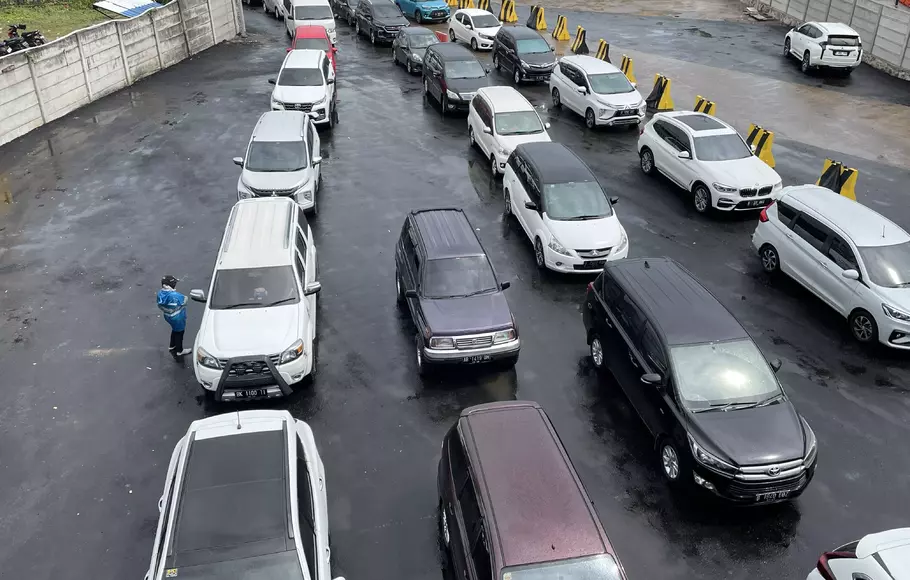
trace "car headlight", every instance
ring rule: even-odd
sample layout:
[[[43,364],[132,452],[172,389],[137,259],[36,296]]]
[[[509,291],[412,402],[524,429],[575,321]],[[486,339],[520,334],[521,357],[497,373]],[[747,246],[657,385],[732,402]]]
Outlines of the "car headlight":
[[[773,185],[772,190],[773,191],[778,191],[782,189],[782,181],[780,181]]]
[[[807,439],[806,444],[806,450],[804,462],[806,463],[810,463],[814,460],[817,453],[817,439],[813,431],[809,426],[803,417],[802,420]]]
[[[493,37],[485,34],[479,33],[478,32],[479,37],[486,40],[493,40]]]
[[[507,329],[509,330],[500,331],[496,332],[493,337],[493,344],[497,344],[511,341],[516,338],[516,333],[515,329]]]
[[[529,63],[526,62],[522,60],[520,60],[520,64],[522,68],[528,68],[530,67]]]
[[[906,321],[910,321],[910,314],[894,308],[888,305],[883,303],[882,308],[885,314],[889,317],[897,320]]]
[[[548,247],[555,252],[567,256],[571,256],[570,251],[563,246],[555,237],[551,237],[551,238],[548,244]]]
[[[274,109],[278,109],[283,110],[284,108],[284,103],[281,102],[274,99],[272,99],[271,102],[271,108]]]
[[[736,468],[704,450],[699,446],[691,435],[687,435],[693,455],[698,463],[712,470],[728,473],[734,473]]]
[[[718,183],[716,182],[712,184],[716,191],[723,193],[736,193],[738,190],[738,188]]]
[[[411,56],[414,61],[418,62],[422,62],[422,58],[420,54],[414,53],[412,53]]]
[[[640,104],[637,106],[637,110],[638,108],[640,114],[645,114],[647,109],[647,105],[645,101],[643,99]]]
[[[326,98],[324,95],[324,97],[318,100],[313,103],[313,107],[315,107],[323,104],[326,102]]]
[[[281,353],[279,360],[279,365],[285,364],[293,361],[299,358],[304,353],[304,344],[302,340],[298,339],[287,349]]]
[[[623,230],[621,233],[621,238],[619,243],[614,249],[614,253],[618,253],[622,251],[627,247],[628,243],[628,238],[626,232]]]
[[[437,349],[455,349],[454,339],[451,337],[432,337],[429,341],[429,347]]]
[[[248,199],[253,197],[252,193],[241,178],[238,182],[238,199]]]
[[[446,94],[449,99],[460,100],[461,100],[461,98],[459,94],[455,92],[450,89],[446,89]]]
[[[507,149],[501,146],[498,150],[499,154],[505,157],[506,157],[510,156],[511,152]]]
[[[600,107],[611,110],[616,110],[618,107],[615,106],[610,103],[599,101],[599,103]]]
[[[311,201],[313,198],[313,189],[309,181],[308,181],[301,185],[294,194],[298,196],[302,195],[307,201]]]
[[[214,357],[201,347],[196,348],[196,359],[198,364],[204,367],[212,369],[219,370],[222,368],[220,363],[217,358]]]

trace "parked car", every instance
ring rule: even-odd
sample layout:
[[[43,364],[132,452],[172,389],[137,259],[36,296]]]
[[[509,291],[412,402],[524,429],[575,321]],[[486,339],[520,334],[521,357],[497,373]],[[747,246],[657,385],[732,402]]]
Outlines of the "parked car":
[[[263,9],[264,13],[268,15],[270,14],[277,19],[284,19],[284,11],[283,0],[262,0]]]
[[[296,28],[300,26],[316,25],[324,27],[333,46],[336,42],[337,38],[336,25],[332,9],[328,0],[284,0],[284,17],[288,36],[294,38]]]
[[[443,115],[455,111],[466,111],[479,88],[490,85],[488,71],[469,50],[462,46],[451,43],[439,43],[427,47],[422,71],[425,102],[431,97],[438,102]]]
[[[752,236],[752,244],[759,254],[763,269],[770,274],[783,271],[847,319],[851,335],[861,343],[880,343],[893,348],[910,349],[910,235],[896,224],[868,207],[821,187],[806,185],[783,188],[778,200],[761,212],[759,222]]]
[[[449,18],[450,12],[450,8],[445,0],[396,0],[396,4],[405,15],[412,16],[417,23],[426,23],[443,22]]]
[[[508,367],[514,366],[519,357],[520,343],[517,326],[504,294],[511,283],[499,280],[473,228],[460,209],[412,210],[405,219],[395,251],[397,302],[402,306],[406,306],[418,331],[415,338],[417,369],[423,376],[439,364],[471,364],[498,361]]]
[[[535,109],[520,92],[511,87],[502,86],[480,87],[470,104],[468,118],[468,133],[471,146],[479,148],[485,157],[490,159],[492,175],[495,177],[504,171],[509,157],[516,146],[523,143],[552,141],[547,131],[551,125],[542,121]]]
[[[303,211],[287,196],[241,200],[233,207],[217,257],[209,292],[198,289],[191,290],[191,299],[205,304],[194,347],[194,370],[197,381],[217,402],[269,398],[289,395],[293,384],[301,382],[315,371],[316,295],[322,287],[316,280],[316,252],[311,231]]]
[[[439,526],[444,552],[444,565],[452,571],[451,577],[471,580],[568,579],[625,580],[624,570],[597,516],[592,502],[554,428],[543,409],[535,402],[515,401],[484,404],[466,408],[444,439],[438,468]]]
[[[861,37],[857,32],[845,24],[830,22],[808,22],[798,27],[792,28],[785,37],[783,54],[785,58],[794,56],[800,59],[802,72],[807,73],[814,68],[826,68],[839,70],[849,75],[861,64],[863,52]]]
[[[180,578],[254,578],[265,570],[269,578],[327,580],[331,578],[325,471],[310,427],[286,411],[249,410],[218,415],[194,421],[175,447],[168,466],[163,494],[158,502],[159,517],[147,579]]]
[[[906,577],[907,563],[910,559],[910,528],[899,528],[866,535],[860,540],[851,542],[824,554],[820,557],[816,566],[807,576],[807,580],[902,580]]]
[[[332,0],[332,6],[336,18],[346,22],[350,26],[354,26],[356,18],[355,16],[356,8],[359,0]]]
[[[607,262],[627,257],[629,249],[628,237],[613,208],[618,201],[618,197],[608,197],[590,169],[575,153],[560,143],[539,142],[519,144],[508,159],[503,179],[504,210],[506,217],[514,215],[534,247],[535,259],[539,269],[550,269],[558,272],[586,274],[602,269]]]
[[[331,41],[324,27],[316,25],[298,26],[291,46],[286,50],[289,52],[293,50],[324,50],[332,64],[332,68],[333,72],[337,72],[337,66],[336,59],[337,47],[333,46]]]
[[[392,45],[393,63],[405,66],[409,75],[422,70],[426,50],[429,46],[439,43],[439,39],[433,31],[427,28],[410,26],[400,29]]]
[[[684,190],[692,194],[693,206],[698,213],[706,213],[712,210],[725,211],[759,210],[767,205],[782,188],[781,176],[756,156],[735,129],[715,117],[697,112],[677,111],[655,114],[641,132],[638,143],[641,170],[648,176],[658,171]]]
[[[253,130],[245,157],[234,157],[233,162],[242,168],[238,181],[238,200],[259,197],[288,197],[296,201],[301,209],[315,213],[317,209],[316,197],[321,181],[321,140],[310,117],[305,113],[297,111],[270,111],[262,114]]]
[[[793,406],[775,375],[781,364],[779,360],[769,363],[737,319],[681,265],[667,258],[640,258],[608,263],[601,274],[588,286],[582,311],[586,337],[595,369],[609,370],[652,435],[664,478],[671,487],[700,489],[736,503],[755,504],[782,502],[798,497],[806,488],[814,475],[817,459],[817,442],[813,431]]]
[[[298,49],[288,53],[281,66],[277,79],[269,79],[269,83],[275,85],[271,97],[271,110],[290,110],[301,111],[310,115],[315,124],[333,128],[336,120],[336,95],[334,70],[325,51],[308,49]]]
[[[517,26],[501,27],[495,37],[492,55],[494,69],[498,71],[510,72],[516,85],[523,81],[548,81],[552,72],[556,65],[555,49],[548,44],[545,38],[536,31],[527,27]]]
[[[502,26],[501,22],[490,11],[471,8],[457,10],[449,19],[449,38],[450,42],[461,41],[470,44],[472,50],[476,51],[480,49],[489,50],[493,48],[494,39]]]
[[[403,15],[397,5],[388,0],[360,0],[355,11],[355,31],[358,36],[365,33],[373,44],[380,42],[392,42],[396,37],[400,29],[409,25],[408,21]]]
[[[630,82],[623,72],[610,63],[590,56],[582,55],[571,55],[561,58],[550,77],[549,84],[553,104],[556,109],[563,106],[577,113],[583,117],[588,128],[593,129],[598,126],[626,125],[630,127],[636,126],[644,120],[646,112],[646,103],[634,84]]]

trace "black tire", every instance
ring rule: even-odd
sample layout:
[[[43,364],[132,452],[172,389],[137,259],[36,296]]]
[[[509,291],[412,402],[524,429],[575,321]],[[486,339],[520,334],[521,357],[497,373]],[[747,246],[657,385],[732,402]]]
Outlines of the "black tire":
[[[545,255],[541,240],[539,238],[535,238],[534,248],[535,254],[535,261],[537,266],[540,271],[544,271],[546,268],[545,259]]]
[[[711,195],[709,189],[704,184],[699,183],[693,188],[692,197],[694,210],[701,214],[706,214],[710,212],[712,208]]]
[[[592,108],[587,108],[585,115],[585,123],[587,128],[592,130],[596,129],[596,117]]]
[[[423,22],[421,11],[418,9],[419,10],[415,10],[414,17],[416,22],[420,24],[424,23]]]
[[[439,102],[440,104],[441,113],[444,117],[446,115],[448,106],[448,98],[446,94],[442,94],[441,98]]]
[[[809,73],[811,69],[810,62],[810,54],[808,50],[804,52],[803,57],[801,63],[801,69],[803,73]]]
[[[848,321],[851,334],[856,341],[862,344],[866,345],[874,343],[878,341],[878,329],[877,324],[872,314],[865,310],[861,309],[857,309],[850,314]]]
[[[497,71],[501,71],[501,64],[497,55],[494,53],[492,60],[494,68]]]
[[[418,333],[415,337],[415,343],[417,370],[420,377],[427,377],[431,375],[433,370],[432,364],[425,360],[422,350],[423,346],[422,339]]]
[[[413,75],[414,71],[412,62],[409,57],[406,63],[406,70],[409,75]]]
[[[447,533],[447,525],[444,526],[443,521],[443,503],[441,498],[440,498],[437,510],[438,539],[440,550],[440,562],[442,570],[446,573],[450,572],[451,561],[451,557],[449,553],[449,543],[446,539]]]
[[[604,371],[605,359],[605,354],[602,340],[596,332],[592,333],[590,340],[589,350],[593,366],[598,372]]]
[[[552,92],[552,96],[553,108],[556,109],[562,108],[559,90],[557,88],[553,88]]]
[[[395,271],[396,283],[396,303],[400,306],[404,306],[406,302],[403,286],[402,287],[400,274],[397,267]]]
[[[765,272],[770,275],[777,275],[780,271],[780,262],[779,255],[775,247],[770,244],[764,244],[759,251],[759,255],[762,267]]]
[[[785,39],[785,40],[783,52],[783,57],[786,59],[790,57],[791,55],[790,51],[791,49],[791,43],[789,38]]]
[[[453,29],[449,29],[448,34],[449,42],[457,42],[457,40]]]
[[[375,29],[371,27],[370,32],[370,40],[371,44],[375,45],[376,44],[376,40]]]
[[[842,74],[846,77],[850,77],[855,69],[856,68],[847,68],[843,70]]]
[[[688,456],[682,454],[672,439],[665,437],[658,442],[657,448],[659,467],[664,478],[670,487],[678,489],[685,487],[688,461]],[[675,458],[675,470],[672,468],[674,456]],[[665,451],[668,456],[665,458]]]
[[[356,36],[360,36],[361,34],[361,29],[359,20],[358,19],[355,23],[355,34]]]
[[[508,190],[504,189],[503,197],[504,201],[504,206],[503,213],[507,220],[511,213],[512,215],[510,194]]]
[[[654,162],[653,152],[647,147],[643,147],[640,153],[640,166],[644,174],[649,175],[649,176],[654,174],[656,168]]]
[[[393,48],[393,64],[397,66],[401,64],[398,58],[397,49]]]
[[[477,147],[477,143],[475,139],[474,134],[473,127],[469,126],[469,143],[471,148]]]
[[[500,174],[497,162],[495,158],[495,155],[491,155],[490,159],[491,173],[493,178],[496,179]]]
[[[520,69],[518,65],[514,66],[513,80],[516,85],[520,85],[521,82]]]
[[[477,42],[475,38],[472,38],[470,42],[471,48],[473,51],[477,51],[478,49]]]

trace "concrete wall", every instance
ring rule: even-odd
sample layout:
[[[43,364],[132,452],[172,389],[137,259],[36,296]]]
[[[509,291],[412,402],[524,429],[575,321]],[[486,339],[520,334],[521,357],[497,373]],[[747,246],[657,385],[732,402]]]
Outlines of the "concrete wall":
[[[136,18],[109,21],[73,33],[45,45],[0,58],[0,145],[93,101],[236,35],[243,31],[242,12],[234,0],[177,0],[160,8],[151,10]]]
[[[897,77],[910,80],[910,8],[902,4],[887,0],[740,0],[747,4],[753,6],[787,24],[795,25],[804,21],[841,22],[849,25],[861,35],[864,49],[864,61]]]

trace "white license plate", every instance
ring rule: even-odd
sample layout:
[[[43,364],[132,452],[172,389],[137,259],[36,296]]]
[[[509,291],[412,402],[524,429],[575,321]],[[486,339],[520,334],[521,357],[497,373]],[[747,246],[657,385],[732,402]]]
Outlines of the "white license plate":
[[[764,502],[782,500],[787,498],[792,492],[792,490],[786,490],[782,491],[779,491],[757,494],[756,499],[757,502]]]
[[[462,362],[465,363],[471,364],[485,362],[491,360],[491,355],[475,355],[473,356],[467,356],[463,357]]]
[[[235,398],[244,398],[263,397],[267,395],[267,389],[256,389],[252,390],[247,390],[235,391]]]
[[[834,54],[836,56],[848,56],[850,52],[846,51],[834,51],[833,55]]]

